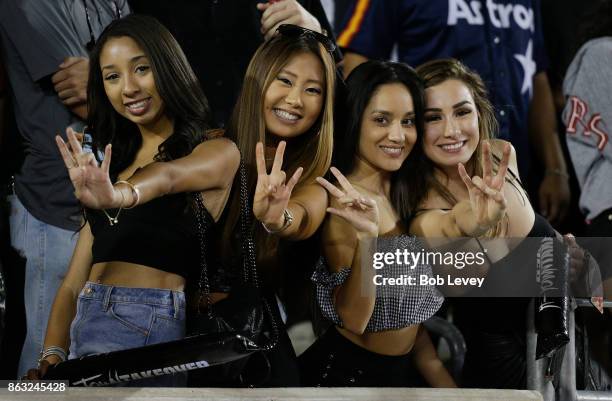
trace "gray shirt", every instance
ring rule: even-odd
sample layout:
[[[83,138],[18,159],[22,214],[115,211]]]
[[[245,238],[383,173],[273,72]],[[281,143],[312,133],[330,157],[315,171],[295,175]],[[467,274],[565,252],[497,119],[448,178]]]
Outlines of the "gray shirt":
[[[73,194],[73,188],[54,140],[56,133],[65,136],[66,127],[82,128],[82,122],[63,105],[53,88],[50,78],[59,68],[64,59],[71,56],[87,56],[86,44],[91,40],[84,5],[86,1],[93,35],[97,38],[105,26],[117,17],[119,7],[123,16],[129,13],[127,0],[4,0],[0,0],[0,35],[5,64],[12,91],[15,114],[18,129],[24,140],[25,150],[25,159],[20,171],[15,176],[15,192],[26,208],[35,218],[58,227],[75,230],[80,226],[80,208]]]
[[[566,104],[563,114],[563,119],[566,127],[566,138],[568,147],[581,189],[579,204],[581,210],[590,221],[607,209],[612,208],[612,144],[609,137],[612,132],[612,104],[609,97],[612,92],[612,37],[604,37],[589,41],[578,51],[567,72],[563,86],[563,91],[566,98]]]

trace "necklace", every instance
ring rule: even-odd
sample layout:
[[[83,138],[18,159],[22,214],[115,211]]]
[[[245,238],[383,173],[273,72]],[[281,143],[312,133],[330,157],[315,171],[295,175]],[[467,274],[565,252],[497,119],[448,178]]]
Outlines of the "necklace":
[[[108,213],[105,209],[102,209],[103,212],[106,216],[109,222],[110,227],[111,226],[115,226],[113,225],[118,224],[119,220],[118,219],[122,209],[120,207],[116,215],[113,217],[110,215]]]
[[[105,209],[101,209],[106,216],[109,221],[109,226],[113,226],[119,222],[118,218],[123,208],[124,202],[125,204],[125,199],[124,195],[122,191],[119,191],[122,199],[117,212],[115,216],[111,217]],[[134,186],[128,182],[127,182],[132,188],[132,189],[136,191],[136,201],[132,207],[134,207],[138,201],[138,192]],[[126,183],[126,181],[118,181],[116,184],[121,182]]]

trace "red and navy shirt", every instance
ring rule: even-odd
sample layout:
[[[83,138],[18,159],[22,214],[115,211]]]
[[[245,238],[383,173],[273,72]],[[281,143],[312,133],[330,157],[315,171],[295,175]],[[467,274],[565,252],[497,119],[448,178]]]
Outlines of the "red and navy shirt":
[[[546,69],[548,63],[544,48],[541,26],[539,0],[356,0],[343,17],[337,20],[338,44],[345,49],[373,59],[389,59],[396,44],[398,60],[415,67],[429,60],[451,57],[457,58],[479,73],[487,85],[500,125],[500,137],[511,141],[517,150],[521,172],[526,175],[528,166],[528,129],[527,116],[532,93],[533,75]]]

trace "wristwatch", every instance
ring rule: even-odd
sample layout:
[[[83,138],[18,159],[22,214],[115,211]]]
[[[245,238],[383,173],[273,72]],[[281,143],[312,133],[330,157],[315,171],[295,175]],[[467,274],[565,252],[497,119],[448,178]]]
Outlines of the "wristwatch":
[[[281,232],[288,228],[292,223],[294,218],[290,211],[286,208],[285,209],[283,213],[284,218],[284,222],[282,226],[278,229],[274,230],[275,229],[269,229],[262,221],[262,226],[269,234],[273,234]]]

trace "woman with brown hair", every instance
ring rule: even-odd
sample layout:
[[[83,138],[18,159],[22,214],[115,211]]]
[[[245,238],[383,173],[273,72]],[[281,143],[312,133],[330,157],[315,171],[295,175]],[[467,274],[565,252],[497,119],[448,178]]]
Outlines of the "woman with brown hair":
[[[244,240],[240,233],[241,192],[248,193],[255,222],[247,229],[254,237],[257,271],[261,279],[264,296],[274,308],[275,321],[281,329],[278,344],[273,350],[262,354],[270,370],[268,378],[253,380],[248,377],[266,370],[247,365],[241,384],[256,384],[268,386],[295,386],[300,383],[294,352],[276,307],[278,293],[285,270],[293,268],[293,263],[285,267],[280,255],[289,245],[285,240],[303,240],[313,235],[323,220],[328,201],[326,191],[316,183],[315,178],[324,174],[330,166],[333,146],[333,107],[336,70],[332,54],[335,46],[331,40],[321,34],[293,25],[282,25],[274,37],[260,46],[249,64],[238,100],[226,131],[226,136],[234,140],[241,152],[244,171],[237,175],[222,221],[224,225],[219,240],[218,270],[211,275],[211,289],[213,302],[225,299],[240,280],[240,272],[244,262],[234,246]],[[239,180],[243,173],[247,184],[242,188]],[[207,383],[205,374],[195,384]],[[262,359],[258,356],[252,360]]]
[[[419,207],[419,213],[411,225],[411,232],[418,236],[434,238],[446,237],[515,238],[519,241],[509,241],[495,252],[488,252],[490,268],[487,280],[506,275],[505,287],[511,290],[518,281],[519,268],[524,268],[528,242],[521,240],[527,237],[555,237],[555,231],[543,217],[535,213],[519,178],[515,151],[509,143],[494,138],[497,126],[492,106],[488,100],[485,85],[477,74],[455,59],[435,60],[418,67],[417,71],[425,83],[425,131],[423,151],[428,160],[424,173],[428,182],[428,193]],[[525,327],[527,298],[504,299],[504,298],[459,299],[455,304],[455,323],[461,328],[468,344],[462,385],[499,388],[525,388]],[[472,181],[482,182],[498,193],[493,198],[501,207],[491,205],[498,215],[494,220],[476,212],[473,206],[479,202],[472,194],[467,179],[471,176],[477,176]],[[461,225],[461,221],[473,221],[471,230]],[[522,253],[523,263],[515,260]],[[503,265],[497,263],[503,259]]]

